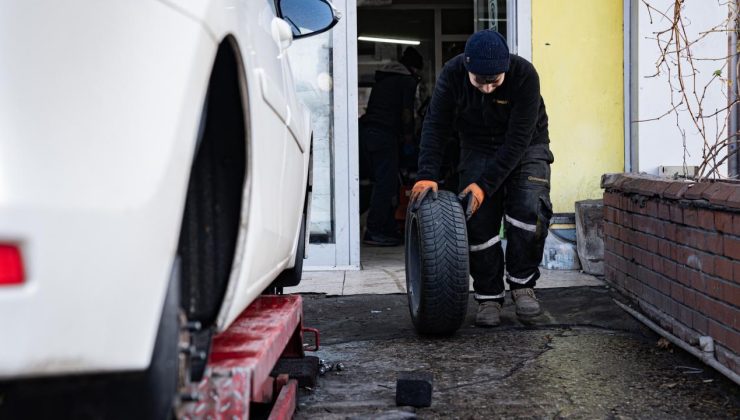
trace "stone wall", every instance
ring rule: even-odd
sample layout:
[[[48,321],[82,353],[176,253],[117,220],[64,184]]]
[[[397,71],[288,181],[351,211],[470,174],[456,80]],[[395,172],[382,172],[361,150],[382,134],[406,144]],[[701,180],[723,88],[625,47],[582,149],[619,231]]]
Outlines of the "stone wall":
[[[740,374],[740,183],[673,181],[638,175],[618,174],[604,176],[601,186],[605,189],[604,202],[605,278],[638,305],[643,312],[665,329],[695,347],[700,336],[711,336],[715,344],[715,356],[722,364]]]

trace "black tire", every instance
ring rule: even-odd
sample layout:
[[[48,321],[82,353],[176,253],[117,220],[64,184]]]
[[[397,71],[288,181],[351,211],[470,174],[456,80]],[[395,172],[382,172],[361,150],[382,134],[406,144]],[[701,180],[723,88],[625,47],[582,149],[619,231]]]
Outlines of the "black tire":
[[[413,323],[417,331],[422,334],[441,335],[453,334],[462,324],[466,316],[469,291],[469,271],[468,246],[465,214],[455,194],[448,191],[439,191],[437,200],[433,200],[430,193],[423,201],[417,211],[408,211],[407,215],[405,252],[407,291],[410,312]]]

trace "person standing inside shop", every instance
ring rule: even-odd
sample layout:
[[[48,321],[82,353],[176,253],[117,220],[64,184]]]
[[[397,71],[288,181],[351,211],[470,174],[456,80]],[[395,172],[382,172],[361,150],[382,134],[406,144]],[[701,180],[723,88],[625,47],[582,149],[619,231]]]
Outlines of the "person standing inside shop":
[[[364,161],[373,184],[368,213],[366,231],[362,241],[367,244],[378,246],[396,246],[402,242],[394,216],[394,201],[398,193],[399,177],[399,149],[404,145],[412,145],[414,141],[414,103],[417,85],[420,79],[419,74],[424,60],[415,48],[407,47],[400,61],[389,63],[376,72],[374,85],[371,92],[366,112],[360,120],[359,135],[361,157]]]
[[[501,308],[505,297],[504,277],[509,285],[519,318],[535,317],[542,311],[534,292],[552,212],[550,197],[550,165],[554,159],[549,147],[548,119],[541,94],[538,74],[530,62],[509,52],[506,39],[494,30],[483,30],[472,35],[467,41],[464,52],[449,61],[440,73],[423,127],[420,148],[418,180],[412,190],[412,209],[418,206],[427,194],[435,197],[445,144],[456,130],[460,138],[460,197],[466,208],[470,258],[470,271],[474,281],[475,298],[479,303],[475,324],[488,327],[499,325]],[[502,218],[505,222],[507,244],[505,260],[499,234]]]

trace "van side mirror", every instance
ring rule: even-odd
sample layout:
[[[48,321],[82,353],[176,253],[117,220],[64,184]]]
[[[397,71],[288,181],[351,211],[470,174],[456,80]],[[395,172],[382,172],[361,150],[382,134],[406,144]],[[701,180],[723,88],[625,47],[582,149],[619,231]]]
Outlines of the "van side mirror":
[[[340,14],[334,7],[329,0],[278,0],[278,11],[279,17],[283,19],[290,25],[294,39],[306,37],[318,34],[326,31],[332,28],[341,18]]]

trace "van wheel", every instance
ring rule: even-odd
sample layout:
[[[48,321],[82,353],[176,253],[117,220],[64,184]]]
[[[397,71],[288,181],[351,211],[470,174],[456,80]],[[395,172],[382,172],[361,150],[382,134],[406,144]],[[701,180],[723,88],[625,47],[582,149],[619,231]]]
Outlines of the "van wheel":
[[[435,201],[428,195],[422,202],[417,211],[408,210],[407,215],[405,253],[407,293],[410,312],[413,323],[417,331],[422,334],[447,335],[454,333],[462,324],[466,316],[469,291],[469,266],[466,221],[463,210],[454,193],[447,191],[438,191],[438,197]]]

